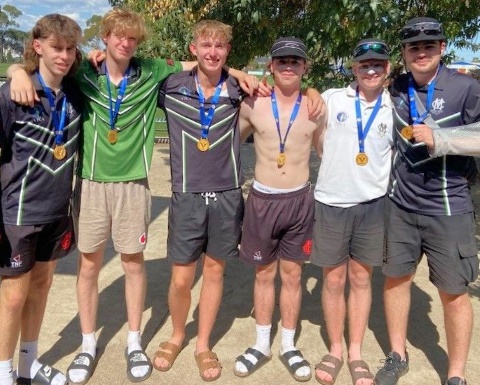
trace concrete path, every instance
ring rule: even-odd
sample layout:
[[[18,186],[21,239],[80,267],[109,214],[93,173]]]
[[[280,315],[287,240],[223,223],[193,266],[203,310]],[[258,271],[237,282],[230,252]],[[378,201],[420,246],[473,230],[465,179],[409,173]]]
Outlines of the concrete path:
[[[237,261],[227,264],[223,301],[213,335],[212,345],[223,365],[222,377],[215,383],[233,385],[296,384],[278,358],[280,334],[278,303],[274,313],[273,351],[274,357],[272,361],[248,378],[240,379],[232,373],[235,357],[255,342],[255,324],[252,314],[253,269]],[[167,293],[170,277],[170,266],[165,257],[168,205],[170,194],[170,180],[168,144],[156,144],[150,180],[153,198],[152,217],[148,246],[145,253],[148,278],[148,291],[143,321],[143,344],[151,357],[160,342],[168,339],[172,330],[167,306]],[[401,385],[441,385],[445,380],[447,359],[442,310],[435,288],[429,283],[426,263],[422,262],[419,267],[412,293],[412,306],[408,337],[408,349],[411,361],[409,373],[399,381]],[[101,276],[97,337],[101,351],[97,368],[89,385],[130,384],[126,377],[124,353],[127,330],[124,300],[124,283],[122,269],[118,256],[110,246],[107,251]],[[65,371],[78,350],[81,342],[75,292],[76,272],[76,253],[60,262],[50,297],[39,347],[42,361]],[[322,280],[320,268],[306,263],[303,274],[303,304],[297,334],[297,346],[313,366],[327,351],[326,344],[327,338],[320,301]],[[186,345],[170,372],[163,373],[154,371],[144,385],[171,384],[202,384],[194,359],[195,340],[198,323],[198,299],[202,277],[198,275],[192,293],[192,308],[188,319]],[[382,302],[383,277],[380,271],[376,269],[373,280],[373,306],[364,343],[364,358],[374,371],[382,365],[379,361],[389,349]],[[473,339],[467,366],[468,385],[480,385],[480,279],[471,286],[470,292],[476,319]],[[242,148],[242,160],[248,186],[253,174],[253,144],[244,144]],[[337,381],[338,385],[352,384],[345,364]],[[312,182],[316,179],[319,161],[312,157]],[[474,187],[475,203],[480,204],[479,187]],[[310,384],[317,383],[312,376]]]

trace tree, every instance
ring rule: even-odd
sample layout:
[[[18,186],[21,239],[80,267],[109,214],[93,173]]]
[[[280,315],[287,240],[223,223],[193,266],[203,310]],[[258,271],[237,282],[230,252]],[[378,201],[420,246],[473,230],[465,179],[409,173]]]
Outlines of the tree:
[[[15,20],[23,13],[15,7],[10,5],[0,6],[0,61],[5,62],[8,55],[11,59],[13,53],[21,56],[25,42],[27,38],[28,34],[17,29],[19,25]]]
[[[218,19],[233,26],[234,35],[232,43],[232,51],[229,57],[229,64],[239,67],[246,65],[253,57],[268,54],[268,49],[278,36],[295,36],[306,40],[311,60],[311,71],[307,83],[323,87],[345,83],[344,71],[338,70],[345,68],[354,46],[362,37],[382,37],[392,48],[392,59],[397,69],[401,66],[400,49],[398,32],[408,19],[417,16],[428,16],[435,17],[443,22],[445,33],[451,46],[459,48],[475,48],[472,39],[480,29],[480,11],[479,0],[333,0],[327,1],[307,0],[124,0],[109,0],[113,4],[123,4],[144,14],[153,31],[153,37],[141,52],[146,55],[159,55],[183,59],[188,57],[187,45],[190,40],[190,29],[192,24],[204,18]],[[451,60],[447,54],[446,61]]]
[[[102,39],[100,37],[100,23],[102,19],[102,16],[96,15],[91,16],[86,22],[86,27],[83,32],[82,43],[83,48],[84,46],[86,53],[92,49],[102,49],[104,46]]]

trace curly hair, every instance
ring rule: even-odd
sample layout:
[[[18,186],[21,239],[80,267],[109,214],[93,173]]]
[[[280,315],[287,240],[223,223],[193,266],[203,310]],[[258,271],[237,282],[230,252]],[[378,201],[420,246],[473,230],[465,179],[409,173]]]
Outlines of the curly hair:
[[[82,32],[78,24],[73,20],[66,16],[58,14],[51,14],[41,17],[32,29],[24,51],[24,60],[25,70],[29,73],[33,73],[39,66],[40,55],[35,50],[33,46],[34,40],[41,39],[46,39],[52,36],[57,42],[71,46],[77,46],[81,40]],[[77,48],[76,59],[66,76],[70,76],[74,74],[82,58],[79,50]]]

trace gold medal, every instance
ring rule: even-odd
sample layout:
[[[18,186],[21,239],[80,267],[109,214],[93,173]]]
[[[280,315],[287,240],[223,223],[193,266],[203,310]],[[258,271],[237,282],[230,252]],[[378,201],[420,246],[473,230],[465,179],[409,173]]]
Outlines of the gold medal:
[[[408,140],[412,140],[413,138],[413,127],[409,125],[410,126],[406,126],[401,129],[401,134],[404,138]]]
[[[115,144],[117,142],[118,138],[118,131],[115,129],[110,129],[107,135],[108,140],[110,144]]]
[[[66,155],[66,150],[64,146],[62,145],[56,145],[54,149],[54,155],[55,159],[60,160],[64,159]]]
[[[201,151],[204,152],[208,150],[210,145],[208,139],[204,138],[200,138],[197,144],[197,148]]]
[[[361,166],[365,166],[368,162],[368,157],[365,153],[361,152],[359,153],[358,153],[355,160],[356,160],[357,165]]]
[[[284,165],[286,162],[286,154],[282,152],[277,157],[277,165],[280,167],[284,166]]]

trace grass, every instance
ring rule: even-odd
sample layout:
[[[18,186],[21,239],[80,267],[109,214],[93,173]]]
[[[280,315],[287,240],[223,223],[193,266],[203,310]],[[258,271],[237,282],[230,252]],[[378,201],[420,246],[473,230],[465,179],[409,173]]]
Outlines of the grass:
[[[6,72],[8,68],[12,63],[0,63],[0,78],[5,77],[6,77]]]

